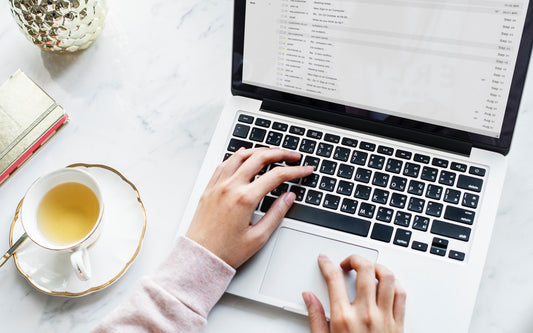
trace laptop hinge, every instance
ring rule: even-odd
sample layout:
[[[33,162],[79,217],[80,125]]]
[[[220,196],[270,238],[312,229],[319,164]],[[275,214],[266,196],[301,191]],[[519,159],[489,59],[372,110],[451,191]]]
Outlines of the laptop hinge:
[[[420,145],[434,148],[463,155],[470,156],[472,144],[468,142],[456,139],[443,137],[437,135],[404,128],[397,127],[364,119],[357,118],[333,111],[326,111],[319,109],[292,103],[282,102],[269,99],[264,99],[261,106],[262,110],[266,111],[295,117],[316,122],[323,123],[339,127],[377,135]]]

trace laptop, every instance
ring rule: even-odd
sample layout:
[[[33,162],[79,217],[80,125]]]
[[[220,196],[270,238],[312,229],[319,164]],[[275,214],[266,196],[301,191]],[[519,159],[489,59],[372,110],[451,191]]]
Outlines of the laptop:
[[[329,316],[327,289],[317,265],[317,254],[324,253],[337,263],[352,253],[391,268],[408,293],[405,332],[464,332],[468,329],[493,228],[506,169],[506,157],[510,147],[531,52],[533,36],[533,11],[528,0],[515,1],[339,0],[317,1],[295,0],[235,0],[231,95],[221,115],[180,227],[180,234],[185,234],[199,199],[216,166],[241,147],[276,147],[300,152],[303,158],[295,164],[316,166],[313,175],[282,184],[263,199],[254,215],[253,222],[257,221],[282,192],[293,191],[297,200],[265,247],[239,269],[228,289],[229,293],[305,315],[306,311],[300,292],[310,290],[320,298]],[[355,272],[344,274],[350,295],[354,296]],[[282,162],[264,167],[257,177],[273,168],[287,165]]]

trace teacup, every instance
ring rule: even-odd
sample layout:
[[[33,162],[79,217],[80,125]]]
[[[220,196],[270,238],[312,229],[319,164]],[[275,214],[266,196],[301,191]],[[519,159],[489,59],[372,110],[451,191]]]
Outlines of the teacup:
[[[36,244],[46,249],[56,251],[70,251],[70,261],[75,272],[81,280],[88,280],[91,276],[91,267],[87,248],[96,241],[101,231],[101,223],[103,212],[103,202],[101,192],[97,182],[92,175],[84,171],[77,169],[66,168],[55,171],[43,176],[34,182],[28,190],[22,204],[20,214],[23,228],[31,240]]]

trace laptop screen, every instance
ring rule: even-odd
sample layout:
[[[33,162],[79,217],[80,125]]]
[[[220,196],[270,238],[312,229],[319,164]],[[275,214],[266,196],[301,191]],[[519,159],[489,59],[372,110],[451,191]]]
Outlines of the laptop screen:
[[[529,4],[527,0],[504,1],[484,0],[461,1],[453,0],[276,0],[270,1],[246,0],[244,15],[244,29],[242,56],[242,84],[347,106],[346,113],[361,114],[360,110],[371,111],[373,119],[386,121],[390,117],[404,119],[473,134],[475,138],[501,138],[506,112],[510,103],[510,96]],[[521,63],[521,77],[525,77],[525,67]],[[519,88],[518,101],[523,88],[523,78]]]

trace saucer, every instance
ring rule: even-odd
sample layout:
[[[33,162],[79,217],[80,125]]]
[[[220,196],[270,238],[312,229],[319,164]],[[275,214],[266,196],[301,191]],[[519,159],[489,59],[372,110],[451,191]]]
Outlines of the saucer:
[[[17,251],[13,256],[17,270],[26,278],[31,285],[42,292],[52,295],[71,296],[80,296],[104,289],[120,278],[132,263],[139,253],[146,229],[146,212],[138,191],[135,185],[113,168],[103,165],[86,164],[78,163],[67,167],[78,168],[88,172],[96,178],[101,189],[104,203],[104,213],[102,219],[102,231],[97,241],[88,248],[92,270],[92,277],[87,281],[81,281],[75,274],[70,262],[70,253],[66,251],[54,251],[45,249],[37,245],[28,239]],[[22,235],[24,231],[19,220],[19,212],[23,198],[19,204],[10,231],[9,240],[10,246]]]

